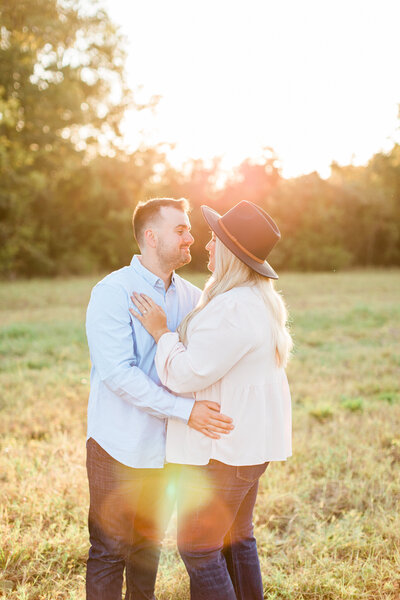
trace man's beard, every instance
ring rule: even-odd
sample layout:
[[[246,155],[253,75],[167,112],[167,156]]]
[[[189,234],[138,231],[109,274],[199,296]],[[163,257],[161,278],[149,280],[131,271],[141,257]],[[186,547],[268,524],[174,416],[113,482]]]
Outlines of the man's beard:
[[[181,267],[190,262],[191,260],[190,250],[188,246],[180,247],[182,248],[171,250],[162,243],[157,246],[157,254],[160,265],[166,271],[172,271]],[[187,254],[182,251],[187,248],[189,251]]]

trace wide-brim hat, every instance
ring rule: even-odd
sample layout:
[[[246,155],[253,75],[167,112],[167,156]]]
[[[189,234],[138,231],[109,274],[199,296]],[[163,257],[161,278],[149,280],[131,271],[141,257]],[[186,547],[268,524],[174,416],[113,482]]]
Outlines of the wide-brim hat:
[[[259,274],[272,279],[278,279],[278,275],[266,260],[273,247],[281,237],[278,227],[272,218],[260,207],[248,201],[241,201],[222,216],[210,207],[202,205],[201,210],[206,221],[219,240],[239,259]]]

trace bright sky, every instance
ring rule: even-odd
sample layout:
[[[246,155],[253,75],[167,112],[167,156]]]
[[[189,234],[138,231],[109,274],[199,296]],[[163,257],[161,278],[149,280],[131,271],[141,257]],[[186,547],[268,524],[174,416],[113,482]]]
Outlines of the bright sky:
[[[124,127],[126,140],[135,148],[143,134],[147,143],[164,142],[176,143],[171,159],[176,165],[188,158],[208,159],[216,155],[222,155],[226,168],[237,164],[246,157],[258,157],[261,147],[272,146],[281,160],[285,177],[318,170],[323,177],[328,176],[330,162],[363,164],[378,150],[389,149],[398,136],[398,106],[400,102],[399,58],[400,54],[400,0],[103,0],[109,14],[128,38],[127,82],[134,89],[139,85],[144,86],[140,98],[147,98],[154,94],[163,96],[155,113],[144,112],[128,114]]]

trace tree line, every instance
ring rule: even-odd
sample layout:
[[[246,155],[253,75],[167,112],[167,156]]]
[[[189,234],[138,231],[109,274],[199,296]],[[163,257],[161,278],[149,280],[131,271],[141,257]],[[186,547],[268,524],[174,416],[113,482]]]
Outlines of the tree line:
[[[395,266],[400,264],[400,146],[395,144],[390,152],[375,154],[365,167],[332,165],[331,176],[326,180],[314,173],[291,179],[283,179],[273,150],[266,147],[260,157],[246,159],[228,175],[221,186],[221,171],[218,158],[211,165],[194,159],[180,169],[172,168],[162,147],[140,148],[134,152],[124,151],[120,127],[121,119],[127,107],[143,108],[125,84],[123,40],[105,12],[93,2],[83,10],[79,0],[0,0],[0,277],[53,276],[58,274],[104,272],[125,265],[137,248],[132,236],[131,216],[137,202],[156,196],[187,197],[193,208],[191,218],[196,241],[193,247],[193,269],[204,269],[206,262],[204,247],[210,233],[201,216],[200,204],[207,204],[222,213],[242,199],[254,201],[274,217],[282,233],[282,240],[273,251],[271,261],[277,269],[308,270],[328,270],[359,266]]]

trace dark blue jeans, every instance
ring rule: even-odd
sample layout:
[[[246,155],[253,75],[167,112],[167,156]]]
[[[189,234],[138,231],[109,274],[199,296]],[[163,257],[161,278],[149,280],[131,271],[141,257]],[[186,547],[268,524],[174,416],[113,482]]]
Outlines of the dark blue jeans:
[[[161,543],[173,507],[174,499],[166,493],[172,469],[136,469],[125,466],[114,459],[91,438],[87,441],[87,468],[90,494],[89,529],[91,546],[87,563],[86,593],[87,600],[121,600],[124,571],[126,568],[127,600],[153,600]]]
[[[190,578],[191,600],[263,600],[263,587],[256,543],[253,532],[252,516],[258,489],[258,480],[269,464],[237,467],[211,460],[208,465],[199,467],[189,466],[182,467],[179,483],[178,496],[178,547]]]

